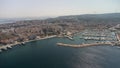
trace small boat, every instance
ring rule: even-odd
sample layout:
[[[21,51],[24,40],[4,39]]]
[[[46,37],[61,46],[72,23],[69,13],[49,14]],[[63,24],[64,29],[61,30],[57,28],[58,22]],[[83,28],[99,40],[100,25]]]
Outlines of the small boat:
[[[120,48],[120,46],[116,47],[119,48]]]
[[[1,48],[0,50],[0,54],[2,52]]]
[[[25,43],[26,42],[22,42],[21,45],[24,45]]]
[[[7,50],[7,47],[3,47],[5,48],[1,48],[1,50]]]
[[[8,50],[9,49],[13,48],[11,46],[7,46]]]

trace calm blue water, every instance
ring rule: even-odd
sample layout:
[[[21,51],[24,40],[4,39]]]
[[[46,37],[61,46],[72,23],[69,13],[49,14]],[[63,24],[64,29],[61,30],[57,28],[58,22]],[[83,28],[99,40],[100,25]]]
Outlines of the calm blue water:
[[[36,41],[28,43],[27,42],[25,46],[16,46],[12,49],[4,52],[0,54],[0,68],[120,68],[120,49],[116,47],[108,46],[97,46],[81,48],[75,48],[65,47],[57,46],[56,43],[59,42],[67,43],[78,44],[82,42],[84,42],[85,41],[81,39],[80,40],[78,36],[76,38],[75,36],[75,41],[72,41],[66,38],[53,38],[44,40]]]

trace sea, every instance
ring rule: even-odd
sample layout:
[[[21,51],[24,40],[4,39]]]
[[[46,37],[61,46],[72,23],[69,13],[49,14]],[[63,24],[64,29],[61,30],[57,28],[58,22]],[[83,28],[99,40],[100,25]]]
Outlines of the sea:
[[[56,38],[58,37],[52,38],[41,40],[35,41],[26,43],[25,45],[20,45],[22,46],[17,45],[11,49],[8,50],[1,53],[0,56],[0,68],[120,68],[120,50],[118,46],[111,46],[107,45],[103,46],[95,46],[79,48],[65,47],[61,46],[57,46],[56,43],[61,43],[76,44],[80,44],[87,41],[83,40],[85,39],[81,39],[80,40],[79,35],[73,37],[74,39],[75,40],[71,40],[67,38]]]

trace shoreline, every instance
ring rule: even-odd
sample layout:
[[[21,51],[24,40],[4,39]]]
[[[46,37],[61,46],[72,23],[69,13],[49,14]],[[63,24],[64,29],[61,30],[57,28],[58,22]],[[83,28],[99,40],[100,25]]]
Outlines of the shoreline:
[[[58,37],[68,38],[68,39],[73,41],[74,39],[73,40],[73,35],[71,36],[66,35],[64,36],[54,35],[50,35],[52,36],[48,36],[41,38],[37,38],[33,40],[29,40],[21,42],[17,42],[12,44],[8,44],[6,45],[0,46],[0,53],[8,49],[10,49],[15,46],[18,45],[25,45],[27,43],[34,41],[42,40],[56,37],[60,38]],[[104,42],[102,43],[97,43],[83,44],[77,44],[79,45],[73,44],[69,44],[59,43],[55,43],[59,46],[63,46],[68,47],[79,48],[91,46],[95,46],[106,45],[115,45],[112,43],[108,42]],[[119,39],[117,34],[117,38],[120,42],[120,37]],[[120,43],[119,44],[120,46]]]
[[[57,37],[57,35],[52,35],[50,36],[45,36],[47,37],[37,39],[25,41],[23,42],[19,42],[11,44],[7,44],[7,45],[0,46],[0,53],[4,50],[10,49],[15,46],[19,44],[23,45],[21,44],[25,45],[23,44],[34,41],[47,39]]]
[[[29,40],[21,42],[17,42],[12,44],[8,44],[6,45],[0,46],[0,53],[7,50],[8,49],[13,49],[11,48],[17,45],[24,45],[26,43],[34,41],[47,39],[51,38],[58,37],[68,38],[69,40],[73,40],[72,36],[73,37],[73,35],[71,36],[66,35],[64,36],[54,35],[50,35],[52,36],[48,36],[41,38],[37,38],[33,40]]]
[[[31,42],[34,41],[47,39],[57,37],[57,35],[53,35],[51,36],[46,36],[46,37],[33,40],[25,41],[23,43]]]

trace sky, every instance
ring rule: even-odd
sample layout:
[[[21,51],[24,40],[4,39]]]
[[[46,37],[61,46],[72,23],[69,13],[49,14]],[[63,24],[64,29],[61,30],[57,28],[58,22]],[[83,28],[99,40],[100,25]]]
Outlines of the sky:
[[[94,14],[111,13],[119,13],[120,11],[120,0],[0,0],[0,18],[14,18],[31,17],[49,17],[69,15],[73,15],[88,14]]]

